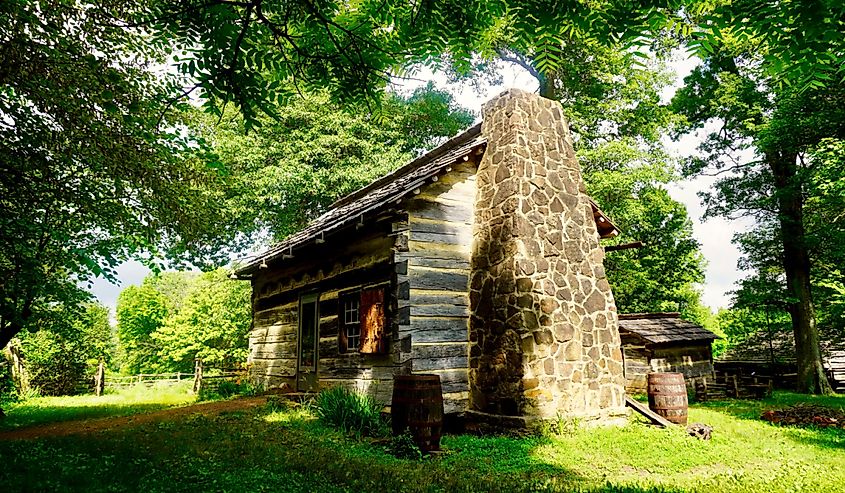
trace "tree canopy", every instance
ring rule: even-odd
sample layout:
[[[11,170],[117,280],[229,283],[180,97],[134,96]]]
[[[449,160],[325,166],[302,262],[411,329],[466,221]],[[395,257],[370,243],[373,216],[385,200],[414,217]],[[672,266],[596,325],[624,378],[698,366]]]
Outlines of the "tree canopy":
[[[179,257],[225,234],[210,230],[217,212],[205,185],[218,179],[218,172],[197,155],[200,149],[180,131],[180,115],[171,111],[167,98],[174,88],[169,78],[155,75],[149,65],[158,61],[155,50],[146,46],[144,36],[111,24],[113,12],[126,12],[121,2],[104,2],[96,6],[56,1],[4,2],[0,7],[3,22],[0,26],[0,246],[0,348],[51,304],[64,303],[70,308],[81,295],[79,286],[97,276],[114,277],[113,266],[130,257],[153,258],[165,252]],[[204,251],[205,260],[215,260],[214,252]]]
[[[80,387],[85,388],[86,378],[90,376],[99,361],[110,362],[113,344],[108,308],[96,303],[85,303],[80,310],[63,306],[54,308],[54,316],[37,331],[23,333],[15,343],[23,361],[23,370],[22,381],[18,383],[17,392],[36,392],[42,395],[65,395],[77,393]]]
[[[164,272],[147,276],[140,286],[129,286],[120,293],[117,308],[117,337],[118,341],[116,366],[124,374],[165,371],[192,371],[195,357],[212,366],[233,365],[245,362],[247,354],[247,334],[250,324],[250,288],[248,283],[228,279],[228,270],[221,268],[204,273],[177,271]]]
[[[192,280],[181,304],[152,335],[157,347],[158,355],[162,365],[168,369],[190,372],[197,357],[206,365],[213,368],[232,368],[246,362],[248,354],[248,333],[251,321],[250,287],[248,282],[229,280],[227,269],[218,269],[204,274]]]
[[[768,70],[786,84],[802,88],[816,87],[841,78],[845,47],[841,34],[845,28],[845,6],[834,0],[811,2],[785,2],[778,0],[745,0],[730,2],[712,2],[700,0],[668,0],[647,2],[591,0],[554,1],[520,0],[414,2],[383,0],[376,2],[336,2],[257,0],[176,1],[160,0],[148,3],[144,9],[117,18],[121,25],[149,29],[159,44],[177,46],[174,54],[181,71],[195,79],[185,92],[200,90],[211,111],[219,111],[219,102],[231,102],[239,106],[250,123],[263,111],[272,111],[268,104],[288,97],[287,82],[300,89],[326,89],[339,98],[377,100],[380,90],[412,67],[424,64],[435,66],[446,61],[459,68],[470,68],[473,56],[491,57],[507,46],[531,57],[542,75],[551,75],[567,60],[563,49],[568,44],[633,47],[631,54],[670,36],[685,40],[699,54],[711,53],[715,44],[727,38],[746,41],[765,54]]]
[[[845,86],[838,82],[801,91],[794,87],[777,85],[764,68],[770,62],[765,53],[757,52],[753,43],[735,42],[720,45],[687,79],[673,101],[673,108],[687,120],[679,128],[688,131],[715,125],[700,148],[701,154],[687,163],[686,173],[713,173],[719,176],[713,194],[703,194],[710,215],[747,216],[755,219],[755,230],[739,236],[738,240],[746,256],[746,266],[756,269],[756,274],[745,282],[740,293],[745,299],[756,299],[751,304],[778,304],[791,315],[799,373],[799,389],[812,392],[829,391],[821,360],[815,305],[813,299],[814,255],[816,236],[842,230],[836,217],[827,214],[833,223],[813,226],[812,203],[827,203],[830,198],[821,191],[835,188],[842,170],[831,173],[815,149],[830,139],[841,140],[845,134]],[[738,154],[744,150],[754,154],[749,161]]]
[[[406,163],[418,153],[457,133],[473,122],[473,115],[455,105],[451,95],[429,85],[415,91],[406,98],[388,94],[377,118],[363,107],[360,112],[347,111],[332,102],[324,92],[291,100],[284,106],[274,105],[274,117],[264,116],[259,119],[262,125],[245,134],[243,118],[234,112],[218,124],[206,118],[202,120],[205,137],[230,172],[225,203],[242,233],[265,233],[277,241],[297,231],[326,210],[332,202]]]

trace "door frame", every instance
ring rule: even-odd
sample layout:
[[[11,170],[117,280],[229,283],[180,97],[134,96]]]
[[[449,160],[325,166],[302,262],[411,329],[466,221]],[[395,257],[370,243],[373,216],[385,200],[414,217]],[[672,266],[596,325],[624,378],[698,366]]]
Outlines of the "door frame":
[[[297,391],[312,391],[317,390],[318,384],[319,340],[320,319],[319,308],[319,292],[311,292],[300,295],[298,307],[298,318],[296,362],[296,383]],[[303,331],[305,328],[303,325],[303,305],[314,303],[314,344],[313,348],[314,354],[314,362],[313,367],[302,368],[302,355]]]

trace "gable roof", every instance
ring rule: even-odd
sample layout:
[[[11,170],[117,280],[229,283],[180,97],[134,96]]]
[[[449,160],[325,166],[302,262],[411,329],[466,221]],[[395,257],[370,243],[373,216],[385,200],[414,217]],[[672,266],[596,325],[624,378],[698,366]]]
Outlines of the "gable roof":
[[[760,329],[747,335],[727,349],[718,359],[722,361],[767,362],[773,361],[787,363],[794,363],[796,359],[794,337],[793,333],[776,330],[770,332],[765,329]],[[845,361],[845,338],[829,340],[823,337],[819,344],[823,360],[827,365],[830,360]]]
[[[619,326],[620,332],[626,331],[640,337],[650,343],[685,342],[690,341],[711,341],[720,337],[696,324],[681,319],[679,313],[637,313],[633,314],[619,314]]]
[[[234,273],[237,277],[248,276],[267,262],[284,256],[312,241],[322,240],[325,236],[357,221],[362,221],[364,216],[378,211],[387,205],[412,194],[431,180],[434,176],[450,170],[453,164],[467,160],[470,154],[483,152],[486,147],[486,139],[481,133],[481,124],[479,123],[452,138],[436,148],[416,158],[394,171],[378,179],[333,203],[328,211],[313,221],[304,229],[289,236],[269,249],[246,259]],[[600,238],[609,238],[617,235],[619,230],[601,210],[594,201],[589,199]]]

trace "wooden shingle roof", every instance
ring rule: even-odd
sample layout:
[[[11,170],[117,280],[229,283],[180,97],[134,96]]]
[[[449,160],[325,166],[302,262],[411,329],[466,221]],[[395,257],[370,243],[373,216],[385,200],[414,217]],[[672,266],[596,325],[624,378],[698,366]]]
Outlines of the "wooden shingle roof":
[[[621,333],[628,332],[640,337],[649,343],[663,343],[697,341],[709,341],[719,338],[715,334],[696,324],[681,319],[679,313],[638,313],[634,314],[619,314],[619,328]]]
[[[248,258],[235,272],[236,276],[249,275],[263,262],[269,262],[323,235],[328,234],[346,225],[363,219],[363,216],[377,210],[389,203],[402,198],[422,186],[433,177],[461,160],[476,149],[486,145],[486,139],[481,135],[480,123],[451,139],[435,149],[413,160],[395,171],[384,176],[335,202],[327,212],[313,221],[304,229],[291,235],[268,250]]]
[[[247,258],[234,273],[236,277],[248,277],[267,263],[294,253],[294,249],[300,249],[310,242],[321,241],[328,235],[336,232],[343,228],[364,220],[393,202],[399,201],[417,191],[434,177],[449,171],[454,164],[466,160],[471,153],[483,153],[487,140],[481,133],[481,124],[479,123],[434,149],[413,160],[396,170],[333,203],[327,212],[313,221],[304,229],[291,235],[267,250]],[[619,234],[619,230],[601,210],[594,201],[589,199],[600,238],[609,238]]]

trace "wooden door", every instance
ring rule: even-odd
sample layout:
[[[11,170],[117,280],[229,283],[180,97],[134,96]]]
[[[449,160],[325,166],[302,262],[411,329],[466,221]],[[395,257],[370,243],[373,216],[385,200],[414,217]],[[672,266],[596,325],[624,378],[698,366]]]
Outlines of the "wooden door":
[[[299,326],[297,358],[297,391],[318,391],[318,383],[317,368],[319,356],[318,350],[319,344],[319,324],[318,301],[319,297],[317,293],[304,295],[300,298],[299,313]]]

